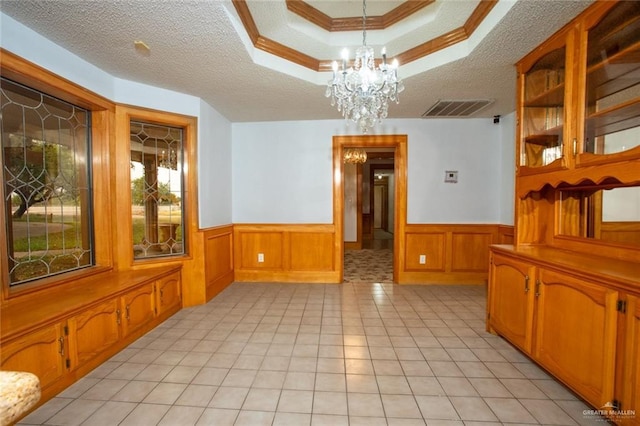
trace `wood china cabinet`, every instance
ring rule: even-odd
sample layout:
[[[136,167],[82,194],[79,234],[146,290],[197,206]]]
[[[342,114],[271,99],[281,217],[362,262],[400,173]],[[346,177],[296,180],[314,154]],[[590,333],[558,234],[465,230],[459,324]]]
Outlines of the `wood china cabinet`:
[[[492,245],[487,319],[488,329],[504,337],[574,391],[595,408],[607,411],[611,421],[621,424],[640,424],[640,253],[640,1],[597,1],[518,63],[515,214],[514,245]]]

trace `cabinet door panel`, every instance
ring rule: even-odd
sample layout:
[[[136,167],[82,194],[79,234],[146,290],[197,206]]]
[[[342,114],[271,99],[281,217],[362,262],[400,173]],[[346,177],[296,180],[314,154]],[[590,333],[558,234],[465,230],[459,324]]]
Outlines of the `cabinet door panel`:
[[[532,290],[534,269],[531,265],[511,259],[498,256],[494,256],[491,267],[490,300],[489,312],[490,316],[490,326],[501,335],[529,354],[531,350],[531,335],[533,316],[532,309],[533,305]]]
[[[0,364],[2,370],[24,371],[34,373],[39,379],[42,390],[65,374],[64,361],[65,344],[60,324],[55,324],[30,333],[7,343],[3,342],[0,354],[1,359]]]
[[[157,303],[159,315],[167,311],[181,306],[181,288],[180,273],[178,272],[157,281],[157,289],[158,299]]]
[[[627,302],[626,325],[626,333],[624,345],[625,350],[624,357],[624,375],[625,379],[623,385],[622,410],[635,410],[636,414],[635,418],[626,418],[620,423],[640,425],[640,298],[636,297],[628,297]]]
[[[118,341],[120,337],[119,326],[120,319],[118,309],[117,299],[111,299],[93,308],[87,310],[69,320],[69,325],[71,334],[72,362],[74,368],[83,364],[107,349]]]
[[[123,329],[123,335],[127,335],[135,331],[143,326],[155,317],[155,310],[153,284],[148,284],[122,296],[122,304],[124,312],[124,320],[122,321]]]
[[[559,378],[572,387],[594,406],[599,407],[613,400],[617,315],[616,306],[617,292],[582,280],[571,276],[545,270],[539,270],[540,281],[536,283],[536,294],[539,294],[536,315],[536,327],[534,347],[534,358],[551,371]]]

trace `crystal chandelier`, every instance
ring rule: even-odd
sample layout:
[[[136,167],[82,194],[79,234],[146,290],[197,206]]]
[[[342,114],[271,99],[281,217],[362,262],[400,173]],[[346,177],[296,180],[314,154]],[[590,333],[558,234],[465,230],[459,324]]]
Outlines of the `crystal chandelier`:
[[[343,159],[344,163],[355,164],[364,164],[367,160],[367,153],[363,149],[357,148],[347,148],[344,152]]]
[[[352,67],[347,68],[348,52],[345,48],[342,53],[342,68],[339,72],[337,61],[333,61],[333,78],[328,82],[326,96],[331,98],[331,106],[336,106],[345,119],[354,121],[359,126],[361,133],[366,133],[368,128],[373,127],[376,121],[381,122],[388,114],[388,101],[399,102],[398,94],[404,90],[404,85],[397,75],[398,62],[394,59],[391,65],[387,64],[386,52],[385,48],[381,49],[382,59],[377,69],[376,66],[373,48],[366,45],[366,0],[363,0],[363,45],[356,50],[356,55]]]

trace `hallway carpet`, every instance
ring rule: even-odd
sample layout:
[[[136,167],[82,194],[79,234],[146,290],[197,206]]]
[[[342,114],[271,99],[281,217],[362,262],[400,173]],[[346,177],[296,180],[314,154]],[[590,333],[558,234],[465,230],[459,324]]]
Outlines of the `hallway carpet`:
[[[360,250],[345,250],[344,255],[344,282],[393,283],[393,251],[390,249],[362,249]]]

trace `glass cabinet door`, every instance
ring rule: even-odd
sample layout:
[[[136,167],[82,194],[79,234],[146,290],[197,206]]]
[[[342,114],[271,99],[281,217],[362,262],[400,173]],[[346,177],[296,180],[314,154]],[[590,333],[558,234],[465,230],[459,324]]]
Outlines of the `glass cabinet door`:
[[[520,166],[537,167],[547,166],[562,158],[565,104],[565,73],[566,47],[562,46],[549,52],[536,61],[533,65],[523,76],[524,91],[522,105],[522,140],[520,146]]]
[[[640,1],[621,1],[609,10],[605,16],[587,32],[587,54],[584,135],[584,142],[582,152],[593,154],[613,154],[631,150],[640,146]],[[636,150],[640,156],[640,147]]]

